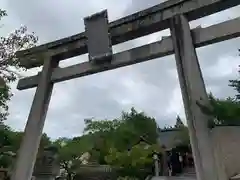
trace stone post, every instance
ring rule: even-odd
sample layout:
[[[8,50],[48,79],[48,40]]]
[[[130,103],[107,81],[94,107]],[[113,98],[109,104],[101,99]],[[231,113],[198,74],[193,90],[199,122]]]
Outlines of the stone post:
[[[163,146],[162,157],[162,175],[165,176],[169,176],[168,162],[166,161],[168,161],[168,157],[166,152],[166,148],[164,147]]]
[[[159,159],[157,154],[155,154],[153,155],[154,165],[155,173],[155,177],[159,177]]]
[[[34,169],[33,175],[35,179],[36,180],[54,180],[57,175],[59,175],[60,169],[58,158],[58,153],[57,148],[53,147],[47,147],[49,148],[45,148],[43,152],[41,153],[37,159]]]
[[[218,180],[218,178],[211,139],[210,135],[210,131],[208,127],[208,123],[209,117],[203,113],[197,103],[204,105],[208,105],[208,97],[206,91],[204,82],[198,60],[195,48],[193,42],[188,20],[186,18],[184,15],[178,15],[173,18],[170,23],[170,26],[174,49],[177,68],[182,94],[188,126],[193,153],[197,178],[199,180]]]
[[[30,180],[32,176],[33,168],[35,163],[38,150],[41,138],[46,116],[47,111],[50,100],[53,87],[53,83],[50,81],[53,69],[58,66],[58,62],[51,59],[51,56],[45,57],[45,59],[42,71],[39,75],[38,81],[39,81],[29,115],[21,145],[17,155],[17,158],[13,173],[10,180]]]

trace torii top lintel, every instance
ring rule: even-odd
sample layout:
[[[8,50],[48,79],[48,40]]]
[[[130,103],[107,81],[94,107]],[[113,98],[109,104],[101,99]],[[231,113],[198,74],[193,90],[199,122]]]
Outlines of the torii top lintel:
[[[232,7],[236,6],[240,4],[240,0],[168,0],[168,1],[144,10],[122,18],[115,21],[109,23],[109,31],[111,35],[112,46],[113,45],[137,38],[146,35],[162,30],[169,28],[169,19],[178,14],[185,14],[189,21],[197,19]],[[29,49],[17,52],[16,55],[20,59],[21,65],[27,68],[33,68],[39,66],[43,64],[44,59],[38,57],[44,57],[47,53],[54,57],[54,59],[62,60],[87,53],[87,48],[85,32],[83,32],[78,34],[45,44]]]

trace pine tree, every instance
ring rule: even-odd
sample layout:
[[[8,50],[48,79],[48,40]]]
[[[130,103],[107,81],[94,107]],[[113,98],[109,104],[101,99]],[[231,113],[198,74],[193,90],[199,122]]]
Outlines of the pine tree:
[[[184,127],[184,125],[180,117],[178,116],[177,115],[176,121],[175,128],[179,128]]]

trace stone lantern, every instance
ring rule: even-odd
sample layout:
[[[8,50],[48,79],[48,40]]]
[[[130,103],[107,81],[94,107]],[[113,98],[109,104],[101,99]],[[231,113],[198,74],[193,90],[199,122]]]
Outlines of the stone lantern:
[[[55,147],[46,147],[42,153],[40,153],[40,154],[36,161],[36,162],[33,174],[35,180],[53,180],[59,175],[60,171],[60,165],[58,159],[58,149]]]

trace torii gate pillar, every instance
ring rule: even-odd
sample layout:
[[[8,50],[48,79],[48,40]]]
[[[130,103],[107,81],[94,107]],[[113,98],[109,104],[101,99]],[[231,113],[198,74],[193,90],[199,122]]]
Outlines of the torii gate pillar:
[[[18,156],[16,161],[15,170],[11,176],[11,180],[29,180],[31,179],[34,166],[36,159],[44,125],[49,104],[53,88],[53,83],[50,81],[53,69],[57,67],[60,61],[50,61],[51,56],[45,58],[43,68],[40,77],[32,105],[28,118],[25,130],[20,149],[19,148]]]
[[[210,135],[210,131],[208,127],[208,123],[209,117],[202,112],[200,108],[197,104],[197,102],[204,105],[208,104],[208,98],[204,82],[201,71],[193,41],[188,20],[184,15],[179,15],[171,19],[171,31],[174,49],[177,68],[182,94],[188,126],[193,154],[197,177],[198,180],[218,180],[218,176],[217,171]]]

